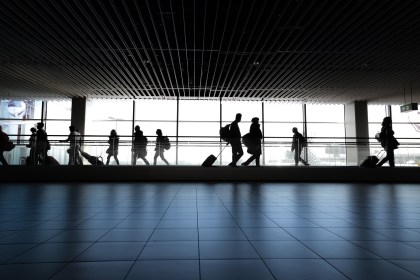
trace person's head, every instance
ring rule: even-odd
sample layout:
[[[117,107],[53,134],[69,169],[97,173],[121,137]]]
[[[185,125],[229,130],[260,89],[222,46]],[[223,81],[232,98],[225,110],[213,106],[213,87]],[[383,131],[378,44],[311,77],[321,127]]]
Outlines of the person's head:
[[[37,129],[42,129],[44,127],[44,123],[40,122],[38,122],[37,125]]]
[[[391,117],[387,116],[389,117],[386,117],[383,119],[382,126],[389,126],[392,124],[392,120]]]
[[[70,132],[74,132],[76,129],[74,125],[73,125],[69,126],[69,128]]]
[[[117,133],[115,129],[112,129],[110,133],[111,136],[117,136]]]
[[[295,127],[293,127],[292,130],[293,133],[297,133],[298,131],[299,130]]]
[[[157,129],[156,132],[156,133],[158,136],[162,136],[162,132],[161,129]]]
[[[135,131],[140,131],[140,126],[138,125],[135,126]]]
[[[241,113],[237,113],[235,119],[237,122],[240,122],[242,117],[242,114]]]
[[[30,127],[30,131],[33,133],[35,133],[36,132],[36,128],[32,127],[31,129]]]
[[[259,118],[257,117],[255,117],[251,119],[251,122],[254,123],[258,123],[259,122]]]

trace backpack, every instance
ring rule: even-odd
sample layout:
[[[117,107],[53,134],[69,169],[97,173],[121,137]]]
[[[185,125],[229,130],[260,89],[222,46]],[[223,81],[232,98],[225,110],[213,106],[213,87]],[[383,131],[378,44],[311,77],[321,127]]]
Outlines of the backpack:
[[[225,126],[220,128],[219,134],[221,139],[222,140],[226,142],[229,142],[230,134],[230,124],[229,124]]]
[[[302,147],[307,147],[308,145],[307,137],[302,136],[300,140],[301,142]]]
[[[166,150],[169,150],[171,147],[171,145],[168,137],[166,136],[164,136],[163,139],[162,143],[162,147]]]
[[[300,134],[298,139],[299,143],[302,147],[307,147],[308,145],[307,137],[305,137],[301,134]]]
[[[148,141],[147,137],[143,136],[140,138],[139,145],[145,148],[147,146],[148,142]]]
[[[248,133],[242,136],[242,142],[247,148],[247,152],[251,154],[253,154],[257,152],[258,148],[256,144],[254,142],[252,137],[250,133]]]

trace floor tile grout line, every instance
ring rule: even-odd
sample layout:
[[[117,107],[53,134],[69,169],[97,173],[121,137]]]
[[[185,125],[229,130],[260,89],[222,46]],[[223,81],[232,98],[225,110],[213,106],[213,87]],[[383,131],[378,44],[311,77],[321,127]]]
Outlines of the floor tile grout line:
[[[111,228],[107,231],[95,241],[90,244],[92,245],[89,246],[79,254],[77,256],[73,257],[71,261],[66,263],[66,264],[53,275],[48,279],[52,279],[56,275],[62,271],[69,265],[74,262],[74,260],[80,256],[95,244],[102,238],[114,229],[128,217],[128,216],[124,219],[123,219],[113,227]],[[95,215],[91,217],[84,220],[83,222],[84,222],[95,216],[97,215]],[[133,266],[135,262],[135,260],[134,259]],[[77,225],[80,224],[79,222]],[[100,212],[103,213],[103,212],[104,211]],[[135,211],[131,212],[134,213],[134,212]]]
[[[123,279],[124,280],[126,280],[128,276],[132,270],[134,266],[139,259],[140,256],[146,247],[157,228],[160,223],[170,207],[170,206],[173,202],[174,199],[180,190],[181,188],[181,184],[172,198],[171,201],[159,220],[159,221],[156,226],[153,230],[148,239],[145,243],[143,247],[133,262]],[[153,197],[160,193],[163,193],[164,190],[160,190],[160,191],[156,193]]]
[[[263,215],[268,219],[277,225],[286,232],[290,235],[303,246],[307,248],[308,250],[312,251],[315,255],[319,256],[319,258],[323,260],[333,267],[334,269],[345,277],[349,279],[351,278],[347,276],[344,273],[333,266],[323,258],[320,255],[310,248],[300,240],[296,238],[296,237],[273,221],[272,219],[265,215],[265,213],[261,211],[262,210],[256,208],[256,211],[260,212]],[[260,257],[260,258],[264,264],[273,276],[276,280],[276,278],[264,260],[257,251],[252,243],[248,238],[244,232],[243,232],[249,242],[254,249]],[[242,232],[242,228],[241,226],[241,230]],[[303,218],[307,219],[304,217],[303,217]]]
[[[195,198],[197,215],[197,236],[198,242],[197,240],[198,252],[198,258],[199,280],[203,279],[202,278],[201,261],[200,241],[200,237],[199,224],[199,215],[198,198],[198,189],[196,185],[194,185],[195,187],[195,194],[196,194]]]
[[[238,226],[242,233],[245,237],[250,245],[258,256],[260,261],[262,262],[269,272],[273,278],[273,279],[277,279],[274,274],[268,266],[267,264],[256,249],[243,230],[237,222],[236,219],[229,210],[226,206],[224,202],[220,198],[220,197],[215,189],[215,192],[217,196],[218,196],[222,203],[225,207],[228,212],[231,216],[232,218]]]
[[[59,270],[53,275],[48,279],[51,279],[56,275],[63,270],[72,263],[73,263],[75,259],[76,259],[84,253],[89,249],[95,244],[99,241],[98,240],[105,236],[107,234],[115,228],[116,227],[112,228],[107,231],[102,235],[95,241],[91,242],[87,242],[87,243],[91,243],[88,247],[77,255],[73,257],[70,261],[66,262],[66,264]],[[64,242],[67,243],[73,243],[71,242]],[[77,243],[82,243],[80,242],[74,242]],[[119,224],[118,222],[117,226]]]

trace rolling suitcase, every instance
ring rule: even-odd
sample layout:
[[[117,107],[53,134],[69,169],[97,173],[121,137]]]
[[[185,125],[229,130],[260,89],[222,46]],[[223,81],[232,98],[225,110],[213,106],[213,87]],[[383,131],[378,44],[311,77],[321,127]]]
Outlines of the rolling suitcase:
[[[206,159],[202,164],[203,167],[211,167],[213,164],[217,159],[217,157],[212,154],[211,155],[206,158]]]
[[[379,156],[382,152],[382,151],[376,156],[368,156],[365,160],[364,159],[360,165],[360,167],[367,168],[375,168],[379,161]]]
[[[204,162],[202,164],[203,167],[211,167],[226,147],[228,144],[222,149],[222,150],[217,157],[212,154],[206,158]]]

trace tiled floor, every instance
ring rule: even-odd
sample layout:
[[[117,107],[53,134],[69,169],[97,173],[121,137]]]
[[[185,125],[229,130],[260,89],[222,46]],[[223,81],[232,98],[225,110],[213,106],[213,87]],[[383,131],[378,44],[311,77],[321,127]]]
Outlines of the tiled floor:
[[[214,184],[196,183],[184,183],[52,184],[1,184],[0,189],[0,279],[70,279],[74,280],[87,279],[115,280],[124,279],[218,279],[248,279],[252,280],[279,279],[420,279],[420,185],[388,184],[345,184],[269,183],[265,184],[227,183]]]

